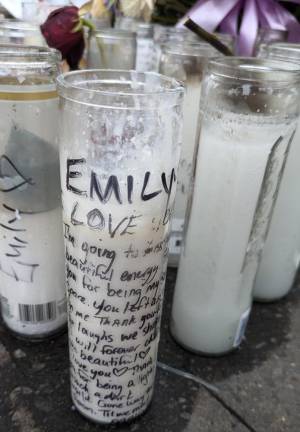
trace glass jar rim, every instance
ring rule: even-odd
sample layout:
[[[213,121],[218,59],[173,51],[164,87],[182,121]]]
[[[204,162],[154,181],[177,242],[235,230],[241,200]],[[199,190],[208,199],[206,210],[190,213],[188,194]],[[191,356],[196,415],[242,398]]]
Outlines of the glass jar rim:
[[[38,72],[39,71],[51,68],[55,71],[55,76],[59,72],[61,59],[62,59],[60,52],[55,49],[47,47],[28,45],[29,46],[14,44],[0,44],[0,68],[8,70],[21,70],[24,72],[31,73],[34,71]]]
[[[287,60],[292,59],[299,63],[300,59],[300,44],[294,43],[290,43],[276,42],[265,46],[265,52],[268,56],[270,55],[273,59],[273,56],[279,59],[283,60]]]
[[[163,25],[159,27],[159,31],[163,32],[164,33],[188,33],[190,30],[184,27],[169,26],[165,26]]]
[[[148,99],[156,99],[158,104],[163,99],[169,98],[173,100],[184,93],[184,87],[182,83],[173,78],[162,75],[155,72],[142,72],[123,70],[94,69],[90,70],[74,71],[62,74],[57,77],[57,84],[59,96],[82,104],[99,106],[111,104],[116,107],[120,107],[124,108],[124,101],[130,98],[135,100],[143,106],[147,106]],[[99,88],[101,85],[118,85],[118,89]],[[89,97],[93,98],[93,102],[89,102]],[[87,86],[93,84],[94,87]]]
[[[263,34],[267,33],[272,34],[277,34],[286,35],[288,34],[288,30],[280,29],[273,29],[269,27],[260,27],[258,30],[259,34]]]
[[[288,83],[295,83],[300,81],[300,66],[295,63],[278,60],[247,57],[227,57],[216,57],[209,60],[207,67],[208,72],[221,79],[237,79],[241,81],[256,82]]]
[[[49,58],[49,55],[58,62],[61,61],[61,55],[59,51],[53,48],[35,45],[8,44],[0,44],[0,61],[6,58],[8,59],[15,59],[20,58],[24,59],[30,63],[32,58],[32,62],[43,61]]]
[[[107,38],[116,39],[121,39],[119,38],[126,39],[135,39],[136,37],[136,32],[121,29],[111,28],[107,28],[103,29],[97,29],[92,31],[92,34],[97,38],[103,36]]]
[[[39,30],[39,26],[27,21],[24,21],[11,18],[13,19],[0,19],[0,28],[10,30],[30,31],[35,31]]]
[[[166,52],[170,54],[175,54],[181,56],[185,56],[200,57],[198,56],[207,57],[205,56],[213,57],[217,57],[218,51],[209,44],[205,42],[200,41],[178,40],[170,40],[170,41],[162,43],[161,46],[162,51]]]

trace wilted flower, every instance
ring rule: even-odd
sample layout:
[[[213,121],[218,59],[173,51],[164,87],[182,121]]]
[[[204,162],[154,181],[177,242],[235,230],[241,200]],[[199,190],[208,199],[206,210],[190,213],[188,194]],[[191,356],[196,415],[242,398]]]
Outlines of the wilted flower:
[[[122,12],[125,16],[129,16],[135,18],[141,18],[143,17],[146,21],[150,20],[154,7],[155,1],[157,0],[120,0],[120,8]]]
[[[44,24],[41,25],[41,31],[49,46],[55,48],[61,52],[63,59],[66,59],[71,69],[78,69],[78,64],[83,54],[84,48],[84,36],[78,12],[80,10],[74,6],[66,6],[53,11],[48,17]]]

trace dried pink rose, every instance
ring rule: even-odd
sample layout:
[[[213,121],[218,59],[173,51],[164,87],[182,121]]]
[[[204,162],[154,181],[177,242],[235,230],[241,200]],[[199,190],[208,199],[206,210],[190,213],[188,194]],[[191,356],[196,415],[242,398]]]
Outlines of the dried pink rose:
[[[74,6],[66,6],[53,11],[48,17],[44,24],[41,25],[41,31],[49,46],[55,48],[61,52],[63,59],[66,59],[69,65],[71,70],[78,69],[78,64],[83,54],[84,48],[84,36],[82,28],[80,24],[79,9]]]

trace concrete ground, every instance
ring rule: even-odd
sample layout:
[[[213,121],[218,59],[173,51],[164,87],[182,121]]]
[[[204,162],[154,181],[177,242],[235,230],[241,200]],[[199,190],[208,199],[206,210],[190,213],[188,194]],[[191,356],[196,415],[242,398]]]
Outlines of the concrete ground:
[[[92,432],[96,431],[161,432],[300,432],[300,289],[296,287],[285,300],[269,305],[255,305],[250,320],[245,340],[240,349],[230,355],[219,358],[203,358],[185,351],[172,340],[168,332],[170,308],[176,272],[169,270],[166,288],[166,297],[162,329],[155,396],[150,408],[144,416],[128,425],[105,427],[92,424],[79,415],[73,407],[69,394],[67,334],[45,343],[33,345],[14,339],[0,323],[0,432]]]

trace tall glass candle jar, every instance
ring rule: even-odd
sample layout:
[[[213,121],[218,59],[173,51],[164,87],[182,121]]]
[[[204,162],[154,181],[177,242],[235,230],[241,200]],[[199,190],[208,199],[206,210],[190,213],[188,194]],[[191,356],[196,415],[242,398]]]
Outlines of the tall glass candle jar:
[[[140,21],[135,18],[127,16],[120,15],[116,15],[114,26],[116,29],[129,31],[134,32],[136,32],[139,24],[143,22],[141,21]]]
[[[299,124],[292,144],[288,157],[273,215],[265,245],[263,250],[262,257],[255,283],[254,294],[255,300],[262,301],[275,301],[285,296],[291,289],[299,266],[300,254],[300,175],[299,167],[300,157],[300,126]],[[300,65],[300,44],[275,43],[266,47],[263,54],[264,58],[274,59],[293,62]]]
[[[260,28],[258,31],[257,37],[256,38],[254,51],[256,55],[258,53],[261,45],[266,45],[271,44],[277,42],[283,42],[287,39],[288,33],[288,31],[284,30],[275,29],[267,28]]]
[[[80,67],[80,69],[86,69],[87,67],[88,52],[91,50],[94,51],[94,55],[99,56],[97,49],[97,44],[95,47],[95,41],[91,41],[90,38],[92,37],[93,31],[92,31],[87,27],[83,27],[84,34],[85,46],[83,56],[81,60]],[[92,17],[89,13],[84,16],[87,20],[91,21],[96,31],[98,30],[111,28],[111,19],[110,15],[106,15],[101,17],[96,18]],[[90,49],[90,44],[92,45]]]
[[[0,50],[0,194],[1,201],[0,218],[0,279],[2,311],[3,319],[7,327],[17,335],[35,340],[50,336],[66,326],[66,300],[64,282],[64,267],[59,174],[59,159],[56,136],[58,116],[58,100],[55,83],[60,55],[54,50],[47,48],[1,45]]]
[[[135,69],[140,72],[155,71],[156,69],[156,53],[153,38],[153,25],[148,23],[140,23],[137,27],[137,44],[136,61],[136,65]]]
[[[210,61],[202,84],[201,105],[201,128],[193,191],[186,226],[186,236],[179,266],[172,312],[171,332],[178,342],[190,350],[209,355],[218,355],[226,353],[239,345],[243,337],[251,307],[253,286],[258,263],[288,151],[296,130],[299,116],[299,92],[300,68],[296,65],[273,61],[228,57]]]
[[[174,44],[179,43],[199,43],[207,45],[210,49],[212,46],[208,44],[197,35],[188,29],[184,27],[171,27],[156,25],[154,28],[154,41],[155,45],[156,57],[156,70],[159,70],[159,66],[161,58],[162,52],[162,47],[167,44],[174,43]],[[228,34],[222,33],[215,33],[219,40],[227,46],[234,52],[235,44],[235,40],[234,36]]]
[[[99,68],[108,69],[132,70],[135,68],[136,54],[136,35],[135,33],[123,30],[109,29],[103,29],[92,32],[89,41],[87,64],[89,69]]]
[[[108,13],[107,15],[100,17],[87,17],[93,24],[95,26],[96,30],[106,28],[111,28],[111,17]]]
[[[43,1],[37,0],[22,0],[22,19],[39,24],[45,22],[50,13],[57,9],[67,6],[70,6],[73,2],[70,0],[41,0]]]
[[[120,71],[88,71],[65,74],[58,79],[61,102],[60,143],[61,177],[62,185],[69,322],[69,340],[71,371],[71,391],[74,404],[83,415],[99,423],[123,422],[140,415],[149,405],[153,391],[168,250],[168,233],[175,192],[177,166],[179,161],[183,88],[175,80],[155,74]]]
[[[193,159],[197,136],[200,101],[201,86],[203,70],[208,58],[218,55],[218,52],[208,44],[204,43],[198,43],[172,42],[162,45],[162,53],[160,63],[160,72],[165,75],[173,77],[185,83],[185,91],[183,111],[183,143],[178,173],[177,188],[169,249],[169,266],[177,266],[179,261],[183,232],[184,220],[191,184],[193,169]]]
[[[30,45],[47,46],[46,42],[40,30],[39,26],[32,23],[17,20],[13,19],[5,19],[0,21],[0,44],[15,44]]]
[[[156,59],[155,60],[155,70],[159,71],[160,60],[162,52],[162,46],[169,43],[174,42],[174,43],[187,41],[193,42],[197,42],[198,37],[193,33],[189,30],[185,28],[180,28],[168,26],[155,25],[154,30],[155,55]]]

